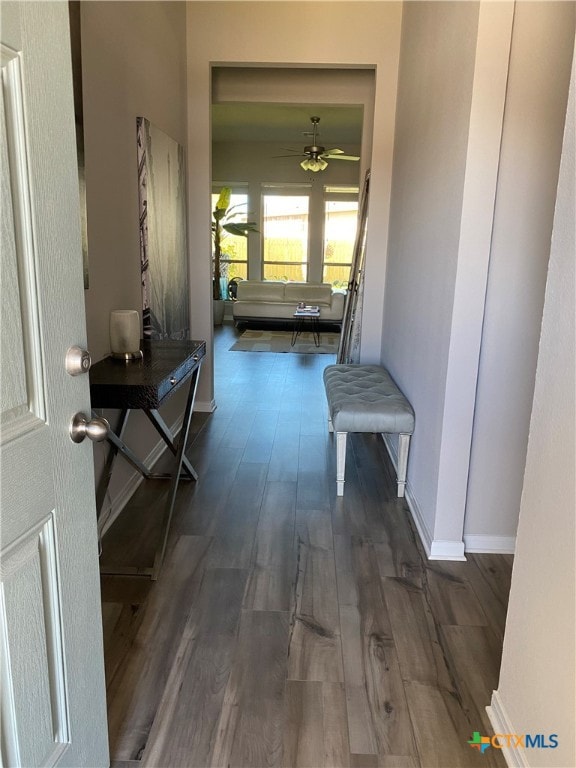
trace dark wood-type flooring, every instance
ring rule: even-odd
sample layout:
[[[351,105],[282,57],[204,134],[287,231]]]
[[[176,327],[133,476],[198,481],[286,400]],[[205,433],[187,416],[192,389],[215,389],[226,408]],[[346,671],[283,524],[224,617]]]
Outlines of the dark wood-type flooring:
[[[199,482],[181,484],[166,560],[157,583],[145,578],[102,576],[102,589],[111,758],[114,766],[168,768],[266,768],[270,766],[321,768],[452,768],[505,766],[502,756],[492,748],[482,755],[467,744],[473,732],[491,733],[485,709],[497,684],[512,562],[509,556],[470,555],[467,562],[433,562],[425,559],[404,500],[396,499],[393,471],[380,436],[353,435],[349,441],[345,496],[336,498],[334,437],[328,434],[322,372],[333,356],[227,352],[238,332],[226,325],[217,332],[216,379],[218,408],[213,415],[196,414],[188,455],[199,473]],[[103,561],[131,564],[152,559],[166,482],[144,482],[104,540]]]

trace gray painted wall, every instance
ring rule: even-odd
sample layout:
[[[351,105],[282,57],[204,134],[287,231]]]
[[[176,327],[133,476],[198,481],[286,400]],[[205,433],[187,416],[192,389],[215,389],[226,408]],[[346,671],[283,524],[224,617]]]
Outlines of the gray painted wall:
[[[496,731],[502,733],[538,733],[558,735],[558,747],[524,752],[528,764],[545,768],[560,768],[576,765],[576,712],[574,692],[576,650],[575,643],[575,541],[576,393],[575,273],[576,85],[576,69],[573,64],[571,93],[569,101],[546,291],[523,493],[519,520],[517,550],[514,565],[499,685],[492,702],[491,719]]]
[[[112,309],[141,309],[141,298],[136,140],[136,116],[145,116],[160,129],[186,147],[186,75],[185,4],[180,2],[90,2],[81,5],[84,118],[90,287],[85,293],[88,343],[94,362],[109,354],[109,314]],[[157,435],[143,414],[133,412],[125,439],[142,460],[158,445]],[[134,481],[140,477],[124,461],[119,461],[111,485],[107,508],[114,499],[114,508],[134,490]],[[168,424],[176,423],[183,410],[186,394],[178,392],[162,410]],[[95,445],[96,475],[100,474],[104,459],[104,446]],[[114,423],[117,414],[110,410],[105,415]]]
[[[410,456],[407,496],[430,553],[458,554],[458,546],[480,551],[513,551],[523,474],[544,289],[574,31],[574,3],[408,3],[404,9],[383,332],[382,358],[415,407],[417,425]]]
[[[109,310],[117,308],[141,308],[136,147],[136,117],[142,115],[186,148],[185,5],[179,2],[99,2],[81,3],[83,80],[90,287],[85,293],[89,342],[94,359],[99,359],[109,352],[108,321]]]
[[[488,279],[465,523],[466,547],[473,548],[476,537],[489,535],[500,539],[504,548],[515,536],[520,505],[551,235],[574,36],[575,4],[563,2],[522,2],[516,4],[511,45],[509,73]]]
[[[404,7],[394,154],[393,179],[381,358],[411,402],[416,412],[416,429],[410,450],[409,467],[410,495],[432,540],[434,536],[441,450],[447,438],[443,425],[459,247],[479,9],[478,3],[409,3]],[[456,530],[452,539],[459,540]]]

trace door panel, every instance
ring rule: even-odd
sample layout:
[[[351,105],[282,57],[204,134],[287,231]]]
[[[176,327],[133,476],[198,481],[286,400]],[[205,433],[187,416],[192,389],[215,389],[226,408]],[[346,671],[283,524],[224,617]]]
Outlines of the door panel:
[[[3,635],[3,658],[9,661],[9,668],[3,671],[3,678],[14,681],[10,691],[10,706],[6,708],[3,726],[9,735],[8,756],[12,764],[26,766],[53,765],[65,749],[69,734],[65,694],[66,690],[64,670],[56,555],[54,516],[50,515],[3,553],[1,607],[4,630]]]
[[[34,256],[33,226],[30,206],[25,133],[24,96],[22,89],[21,59],[17,52],[3,44],[0,49],[2,72],[2,91],[0,95],[0,115],[2,130],[0,137],[0,162],[3,169],[10,169],[10,175],[3,174],[0,201],[1,206],[2,288],[0,344],[2,351],[2,365],[0,369],[0,421],[3,442],[39,424],[34,417],[43,420],[44,411],[43,382],[40,368],[37,294],[33,289],[36,283]]]
[[[92,449],[90,442],[73,444],[67,429],[75,412],[91,413],[87,376],[70,377],[65,371],[66,349],[86,345],[78,183],[74,128],[67,2],[2,3],[0,141],[2,233],[1,239],[0,414],[1,503],[0,554],[0,647],[2,654],[2,764],[6,766],[108,766],[106,715]]]

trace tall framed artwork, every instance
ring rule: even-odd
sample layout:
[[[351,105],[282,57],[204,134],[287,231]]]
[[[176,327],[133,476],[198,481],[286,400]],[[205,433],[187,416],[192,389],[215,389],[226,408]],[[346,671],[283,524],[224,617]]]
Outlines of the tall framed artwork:
[[[188,339],[190,330],[186,222],[186,185],[184,155],[183,147],[143,117],[137,117],[137,140],[140,250],[144,338],[156,339]]]
[[[346,297],[337,360],[339,364],[360,363],[360,351],[364,286],[364,267],[370,179],[370,169],[366,174],[363,188],[351,268]]]
[[[80,0],[70,0],[68,4],[70,35],[73,89],[76,137],[80,207],[80,217],[83,266],[84,288],[89,289],[88,241],[87,236],[87,209],[85,171],[83,103],[82,60]]]

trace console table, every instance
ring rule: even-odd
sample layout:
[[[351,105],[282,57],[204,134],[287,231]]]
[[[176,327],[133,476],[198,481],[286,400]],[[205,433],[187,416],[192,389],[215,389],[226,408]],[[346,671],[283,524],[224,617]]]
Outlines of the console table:
[[[114,573],[148,576],[157,580],[165,552],[178,486],[180,479],[196,480],[198,476],[185,454],[200,368],[206,349],[205,341],[155,340],[146,339],[141,341],[142,359],[128,362],[108,357],[95,364],[90,371],[90,390],[92,407],[117,409],[121,412],[117,428],[110,431],[107,437],[110,449],[96,495],[96,503],[99,520],[118,453],[146,478],[165,478],[171,481],[164,514],[161,541],[151,568],[115,568]],[[175,458],[174,467],[170,475],[153,474],[124,442],[124,435],[130,411],[135,409],[143,410]],[[188,393],[181,430],[176,440],[157,410],[184,384],[188,384]]]

